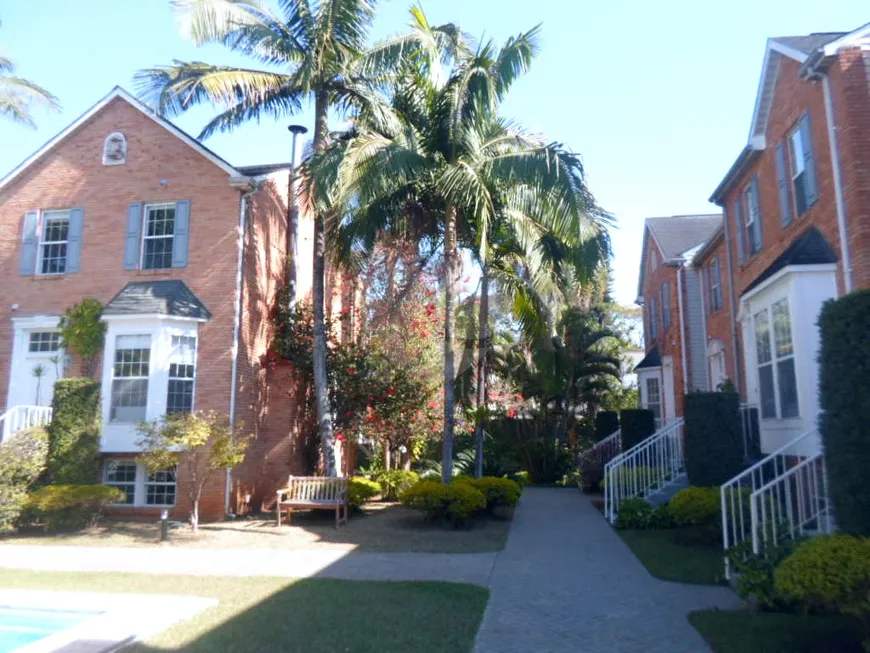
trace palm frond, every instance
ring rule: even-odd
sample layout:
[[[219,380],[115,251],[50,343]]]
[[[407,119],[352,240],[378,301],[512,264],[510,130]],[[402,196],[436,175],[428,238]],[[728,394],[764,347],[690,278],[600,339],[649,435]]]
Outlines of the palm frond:
[[[20,77],[9,75],[0,75],[0,115],[30,127],[36,127],[32,115],[32,109],[38,105],[56,111],[61,109],[58,99],[44,88],[29,80]]]

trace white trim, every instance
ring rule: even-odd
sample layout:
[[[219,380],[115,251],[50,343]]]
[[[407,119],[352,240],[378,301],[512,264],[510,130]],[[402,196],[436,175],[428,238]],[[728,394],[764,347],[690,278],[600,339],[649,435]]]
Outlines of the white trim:
[[[852,290],[852,270],[850,250],[847,229],[847,219],[842,186],[841,171],[838,148],[837,130],[834,124],[834,116],[832,100],[828,75],[823,75],[822,81],[828,138],[832,168],[832,173],[834,186],[838,228],[844,284],[844,292],[848,295]]]
[[[37,210],[38,215],[37,222],[37,252],[34,273],[35,276],[59,276],[67,274],[68,253],[69,241],[69,231],[71,220],[72,208],[68,209],[49,209],[45,210],[41,209]],[[67,245],[67,253],[64,257],[64,272],[50,272],[46,273],[41,271],[44,260],[44,246],[52,244],[63,244]],[[67,223],[67,239],[63,241],[47,241],[44,239],[46,222],[53,219],[56,220],[61,220],[65,219]],[[66,214],[62,216],[57,214]]]
[[[60,316],[44,315],[37,315],[33,316],[26,316],[12,317],[11,320],[16,328],[29,329],[57,329],[59,325]]]
[[[742,304],[752,299],[752,298],[780,280],[787,275],[793,273],[833,271],[835,272],[837,268],[836,264],[830,264],[800,265],[791,265],[785,267],[769,278],[747,293],[741,296],[740,300]]]
[[[768,39],[768,48],[786,56],[800,63],[804,63],[807,59],[808,55],[800,51],[785,45],[774,39]]]
[[[153,268],[144,268],[145,240],[164,240],[168,239],[172,240],[171,259],[174,258],[175,232],[175,213],[178,202],[156,202],[158,203],[143,204],[140,229],[139,256],[139,261],[138,270],[144,271],[161,270],[168,270],[172,269],[172,259],[169,267]],[[147,233],[149,210],[171,209],[173,210],[173,233],[169,236],[164,235],[158,236],[148,236]]]
[[[683,390],[684,394],[688,393],[688,375],[686,345],[686,334],[683,311],[682,290],[682,277],[681,273],[685,269],[682,266],[677,268],[676,272],[677,280],[677,286],[678,304],[680,328],[680,337],[681,357],[683,384]]]
[[[102,163],[104,166],[125,165],[127,162],[127,140],[125,135],[121,131],[116,131],[111,133],[104,139],[102,159]],[[109,141],[114,138],[119,138],[122,145],[122,159],[115,161],[108,160],[107,155],[108,151]]]
[[[824,46],[823,50],[824,56],[835,56],[841,48],[852,46],[857,47],[866,45],[861,42],[870,37],[870,22],[831,42]]]
[[[78,118],[10,172],[0,182],[0,190],[20,175],[48,151],[67,137],[74,131],[116,98],[120,98],[191,147],[208,160],[232,177],[238,179],[248,179],[235,168],[215,154],[206,149],[200,142],[186,134],[166,119],[160,117],[146,105],[129,93],[117,85],[116,87]]]
[[[101,317],[101,321],[130,321],[153,320],[172,320],[184,322],[195,322],[204,323],[210,321],[206,318],[198,318],[182,316],[178,316],[156,313],[116,314],[110,313],[108,314],[104,313]]]

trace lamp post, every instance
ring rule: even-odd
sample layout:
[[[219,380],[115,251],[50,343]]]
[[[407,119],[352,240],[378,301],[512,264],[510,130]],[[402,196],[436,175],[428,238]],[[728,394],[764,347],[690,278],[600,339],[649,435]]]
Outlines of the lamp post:
[[[307,128],[301,125],[292,124],[287,127],[292,134],[292,143],[291,166],[289,181],[288,195],[290,200],[289,213],[288,237],[287,250],[291,258],[288,273],[289,297],[289,306],[291,310],[295,307],[297,291],[298,240],[298,208],[296,196],[296,179],[297,137],[308,132]]]

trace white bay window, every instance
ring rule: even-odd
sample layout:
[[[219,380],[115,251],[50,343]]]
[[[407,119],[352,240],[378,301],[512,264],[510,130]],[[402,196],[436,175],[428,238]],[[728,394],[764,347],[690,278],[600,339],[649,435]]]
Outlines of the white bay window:
[[[151,340],[150,335],[120,335],[116,337],[111,394],[110,422],[139,422],[145,419],[147,412],[148,386],[150,370]]]
[[[798,396],[791,324],[788,300],[782,299],[756,313],[753,319],[755,335],[756,361],[759,387],[761,416],[765,419],[790,418],[799,416]]]

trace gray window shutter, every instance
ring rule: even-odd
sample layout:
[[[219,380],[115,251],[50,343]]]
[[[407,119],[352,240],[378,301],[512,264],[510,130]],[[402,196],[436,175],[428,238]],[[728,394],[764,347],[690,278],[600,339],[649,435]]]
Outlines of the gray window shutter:
[[[68,234],[66,269],[66,273],[74,273],[80,271],[81,250],[81,245],[83,226],[83,208],[74,208],[70,210]]]
[[[780,210],[781,214],[782,226],[788,226],[792,221],[792,214],[790,204],[790,187],[789,180],[786,169],[785,156],[785,145],[783,141],[776,146],[775,157]]]
[[[124,270],[136,270],[139,266],[140,240],[141,235],[142,215],[142,211],[143,207],[142,203],[132,203],[128,205],[127,216],[126,237],[124,259]]]
[[[172,268],[182,268],[187,266],[188,260],[189,230],[190,200],[176,202],[174,229],[173,249]]]
[[[27,211],[24,216],[20,264],[20,275],[33,275],[35,271],[38,243],[37,232],[39,212],[35,211]]]
[[[737,249],[739,262],[742,264],[745,260],[744,243],[744,239],[743,235],[745,230],[744,224],[742,200],[741,196],[739,194],[735,200],[735,212],[734,216],[735,234],[735,239],[737,243]]]
[[[805,180],[804,184],[806,203],[807,208],[811,206],[818,200],[818,188],[816,178],[816,173],[814,164],[813,149],[809,113],[805,112],[801,117],[799,126],[803,148],[804,150],[803,154],[805,166]]]
[[[760,198],[758,180],[758,175],[754,175],[751,182],[752,190],[752,197],[754,205],[756,218],[753,222],[754,240],[757,244],[755,251],[759,251],[763,245],[762,220],[762,214],[760,208]]]

